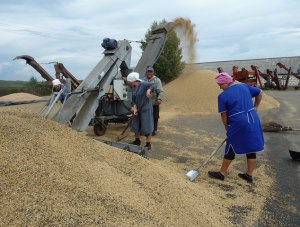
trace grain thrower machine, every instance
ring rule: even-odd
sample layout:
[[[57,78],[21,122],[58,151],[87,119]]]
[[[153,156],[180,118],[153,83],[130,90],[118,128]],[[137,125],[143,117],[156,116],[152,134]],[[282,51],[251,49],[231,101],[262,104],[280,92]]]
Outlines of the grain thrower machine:
[[[103,40],[102,47],[104,48],[103,57],[100,61],[82,82],[70,94],[68,99],[66,99],[62,106],[54,115],[52,119],[62,124],[67,124],[75,113],[76,116],[71,127],[78,131],[84,131],[89,125],[93,125],[95,134],[98,135],[104,135],[108,122],[124,122],[128,120],[131,114],[131,90],[124,79],[132,70],[130,69],[131,55],[132,48],[129,40],[116,40],[107,38]],[[144,51],[134,70],[139,73],[142,77],[145,75],[147,66],[153,66],[161,53],[166,40],[167,32],[172,29],[174,23],[170,22],[163,25],[159,26],[153,31]]]

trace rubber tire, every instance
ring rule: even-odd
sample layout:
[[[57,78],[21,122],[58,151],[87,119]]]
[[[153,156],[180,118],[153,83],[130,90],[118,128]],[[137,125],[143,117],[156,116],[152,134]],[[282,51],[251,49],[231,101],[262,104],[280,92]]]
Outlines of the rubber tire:
[[[108,122],[104,121],[105,127],[105,129],[102,124],[95,124],[93,127],[93,128],[95,135],[99,136],[103,136],[105,134]]]

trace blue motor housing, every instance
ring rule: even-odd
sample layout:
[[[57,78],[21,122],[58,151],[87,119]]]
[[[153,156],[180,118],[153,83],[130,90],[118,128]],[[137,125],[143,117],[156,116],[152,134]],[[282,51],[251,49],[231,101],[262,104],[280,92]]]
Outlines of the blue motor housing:
[[[102,44],[101,44],[104,49],[107,50],[113,50],[117,48],[118,43],[115,39],[105,38],[104,37]]]

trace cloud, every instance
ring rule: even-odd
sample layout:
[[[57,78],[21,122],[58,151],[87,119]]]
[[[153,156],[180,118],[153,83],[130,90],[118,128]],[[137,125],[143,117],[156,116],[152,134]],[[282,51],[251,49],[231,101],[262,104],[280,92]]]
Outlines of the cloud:
[[[234,0],[223,1],[219,0],[193,0],[186,2],[180,0],[166,1],[153,0],[144,2],[135,0],[114,1],[112,2],[97,0],[76,1],[72,0],[61,1],[31,0],[24,1],[18,0],[0,1],[0,28],[1,34],[0,41],[0,79],[29,79],[32,75],[30,66],[26,65],[23,60],[11,61],[15,56],[27,54],[31,56],[41,63],[56,61],[62,62],[79,79],[84,79],[88,74],[101,59],[103,50],[101,44],[103,38],[108,37],[118,39],[141,40],[154,21],[160,21],[164,19],[171,21],[178,17],[188,18],[195,24],[198,40],[196,44],[197,62],[217,61],[237,59],[246,59],[274,57],[295,56],[299,55],[297,49],[300,33],[300,24],[298,19],[300,4],[299,0],[291,0],[287,2],[283,0],[267,0],[263,1],[255,0],[246,2]],[[131,66],[135,66],[141,56],[141,51],[138,43],[130,43],[133,47]],[[45,66],[50,74],[54,74],[53,64]],[[43,78],[37,74],[37,79]]]

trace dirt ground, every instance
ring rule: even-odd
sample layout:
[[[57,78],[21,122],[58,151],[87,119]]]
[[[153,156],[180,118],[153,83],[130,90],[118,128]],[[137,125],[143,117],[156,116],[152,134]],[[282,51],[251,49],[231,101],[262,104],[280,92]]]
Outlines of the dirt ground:
[[[152,140],[153,147],[146,159],[136,154],[119,150],[96,141],[92,126],[80,133],[66,126],[38,116],[45,107],[45,103],[36,103],[0,108],[1,124],[1,163],[0,167],[1,187],[1,226],[24,224],[29,225],[87,225],[110,226],[237,226],[289,226],[294,223],[288,219],[274,217],[270,204],[277,200],[276,193],[278,177],[274,172],[274,164],[269,157],[272,148],[269,141],[264,152],[259,154],[253,184],[247,183],[238,178],[237,173],[245,171],[245,158],[239,155],[230,168],[224,182],[217,181],[208,177],[207,170],[219,170],[223,154],[223,146],[211,159],[194,182],[190,182],[185,175],[188,171],[197,168],[221,142],[226,136],[219,116],[216,112],[216,97],[220,91],[212,79],[215,73],[207,72],[209,79],[202,83],[198,83],[203,77],[196,75],[188,78],[189,84],[182,81],[176,85],[177,81],[165,88],[168,94],[161,108],[161,115],[158,134]],[[271,112],[275,112],[281,109],[279,103],[267,93],[259,111],[263,119]],[[109,124],[105,135],[101,139],[114,141],[127,124]],[[289,203],[289,214],[296,216],[299,208]],[[128,143],[134,139],[131,133],[122,141]],[[199,97],[189,99],[188,91]],[[176,98],[176,93],[188,95]],[[142,146],[146,141],[142,138]]]

